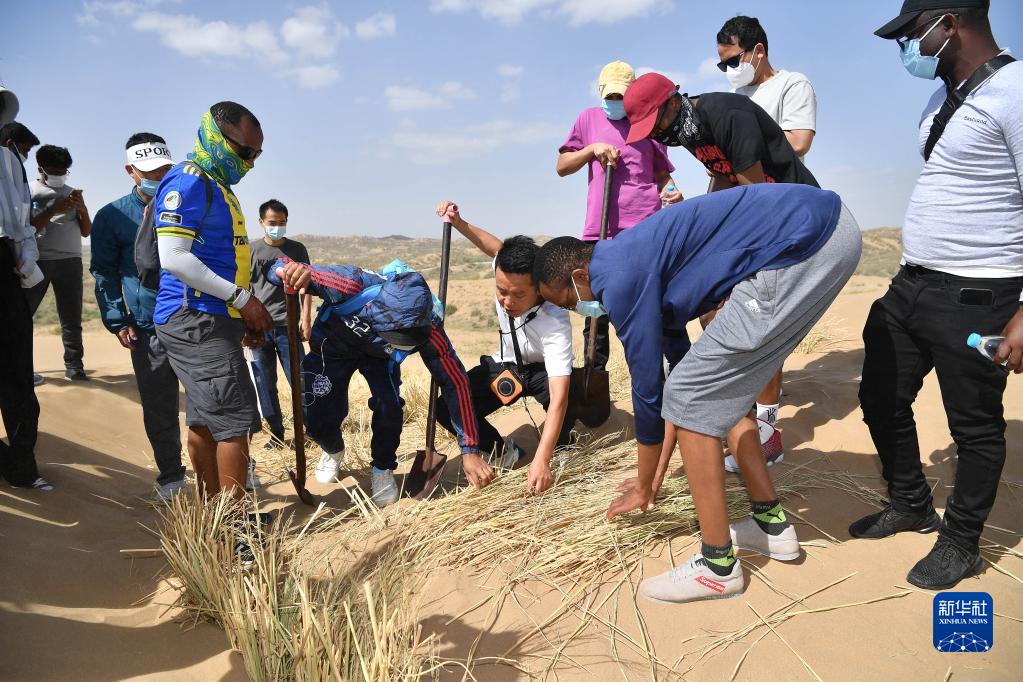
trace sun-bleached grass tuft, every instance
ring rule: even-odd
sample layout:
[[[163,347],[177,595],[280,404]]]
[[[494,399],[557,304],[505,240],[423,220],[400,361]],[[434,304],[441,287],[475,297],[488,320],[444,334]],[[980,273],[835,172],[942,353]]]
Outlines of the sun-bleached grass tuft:
[[[847,340],[847,331],[839,325],[844,320],[836,320],[824,318],[817,323],[795,348],[794,353],[801,354],[808,354],[819,353],[831,350],[840,345]]]
[[[161,545],[179,589],[178,606],[198,620],[210,620],[224,628],[231,646],[241,653],[247,673],[252,680],[361,680],[371,682],[420,679],[437,665],[429,640],[423,640],[415,615],[417,602],[413,596],[424,578],[398,564],[362,562],[344,565],[336,571],[327,566],[315,571],[297,561],[301,546],[321,531],[308,525],[305,529],[289,528],[279,518],[259,532],[241,512],[242,504],[221,495],[205,503],[192,496],[180,495],[161,512]],[[243,567],[233,552],[234,541],[241,536],[253,549],[254,563]]]

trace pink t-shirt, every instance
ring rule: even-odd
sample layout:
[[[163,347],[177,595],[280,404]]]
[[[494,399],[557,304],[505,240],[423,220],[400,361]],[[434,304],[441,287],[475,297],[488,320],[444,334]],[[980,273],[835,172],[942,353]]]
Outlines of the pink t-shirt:
[[[621,157],[614,171],[608,223],[608,239],[623,230],[631,227],[661,208],[660,198],[655,175],[665,171],[671,172],[675,170],[668,158],[665,145],[648,138],[630,145],[624,144],[631,125],[626,118],[616,121],[609,120],[600,107],[586,109],[579,115],[559,152],[578,151],[593,143],[604,143],[613,145],[621,151]],[[590,241],[599,239],[605,177],[604,169],[595,157],[589,163],[589,180],[586,217],[582,239]]]

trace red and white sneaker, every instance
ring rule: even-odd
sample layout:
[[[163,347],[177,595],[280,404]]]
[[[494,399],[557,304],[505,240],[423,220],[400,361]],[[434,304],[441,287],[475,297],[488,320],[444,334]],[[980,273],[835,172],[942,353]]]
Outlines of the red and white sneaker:
[[[728,575],[720,576],[710,569],[702,555],[697,553],[686,563],[657,576],[646,579],[640,585],[639,594],[646,599],[662,603],[684,603],[701,600],[727,598],[742,594],[744,590],[744,577],[741,562],[736,561]]]
[[[761,446],[761,453],[768,467],[775,463],[783,461],[784,453],[779,430],[764,420],[756,419]],[[733,455],[726,450],[725,457],[725,470],[731,473],[738,473],[740,469]]]

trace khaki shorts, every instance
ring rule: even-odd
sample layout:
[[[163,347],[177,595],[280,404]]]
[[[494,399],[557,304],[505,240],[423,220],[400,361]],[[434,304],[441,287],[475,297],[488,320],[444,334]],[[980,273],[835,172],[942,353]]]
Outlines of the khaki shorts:
[[[244,323],[240,320],[193,310],[184,306],[169,317],[165,324],[156,325],[156,333],[185,392],[186,424],[190,427],[207,426],[215,440],[219,442],[240,436],[247,436],[261,428],[255,389],[249,375],[241,344],[244,333]]]

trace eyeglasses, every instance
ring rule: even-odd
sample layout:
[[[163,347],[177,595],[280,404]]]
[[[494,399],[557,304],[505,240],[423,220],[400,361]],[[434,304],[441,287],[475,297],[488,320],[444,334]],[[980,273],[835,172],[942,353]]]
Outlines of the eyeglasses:
[[[748,52],[744,49],[743,51],[725,60],[718,62],[717,66],[721,72],[726,72],[727,68],[737,68],[741,62],[741,58]]]
[[[959,18],[959,13],[945,13],[938,17],[931,17],[937,20],[932,23],[926,22],[910,30],[902,37],[895,39],[901,51],[905,51],[910,41],[912,40],[911,36],[924,28],[928,28],[924,35],[934,28],[946,16],[952,16]]]
[[[242,144],[228,135],[225,131],[221,131],[223,136],[232,146],[237,154],[243,161],[252,162],[261,155],[262,151],[261,149],[256,149]]]

